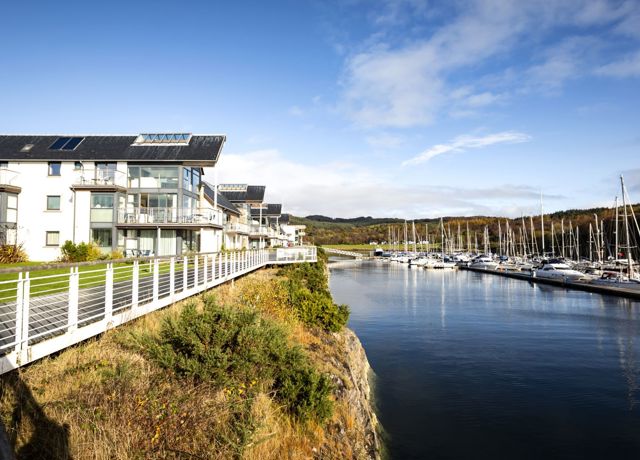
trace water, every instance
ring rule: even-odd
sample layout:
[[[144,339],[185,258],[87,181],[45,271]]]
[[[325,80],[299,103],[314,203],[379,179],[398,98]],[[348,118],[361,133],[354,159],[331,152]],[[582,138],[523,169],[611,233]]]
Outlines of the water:
[[[376,394],[379,417],[389,437],[387,446],[393,459],[449,459],[640,458],[640,302],[541,285],[479,273],[411,269],[405,265],[373,262],[340,262],[331,266],[331,288],[335,301],[351,305],[350,326],[360,338],[377,377]]]

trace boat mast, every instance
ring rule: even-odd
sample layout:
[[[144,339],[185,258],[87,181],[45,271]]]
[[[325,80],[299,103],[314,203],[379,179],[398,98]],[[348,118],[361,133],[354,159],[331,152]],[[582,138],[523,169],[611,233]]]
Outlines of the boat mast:
[[[561,254],[562,258],[565,258],[565,239],[564,224],[564,220],[562,217],[561,222],[561,245],[562,243],[561,250]]]
[[[545,248],[545,244],[544,235],[545,231],[544,226],[544,218],[543,203],[543,199],[542,190],[540,193],[540,199],[541,219],[541,229],[542,233],[541,238],[541,248],[542,254],[541,254],[544,258]]]
[[[628,266],[628,275],[629,279],[633,279],[633,264],[631,254],[630,236],[629,232],[628,217],[626,205],[626,192],[622,174],[620,177],[622,193],[623,205],[623,211],[625,231],[626,247],[627,258]]]
[[[618,198],[616,195],[615,200],[615,224],[614,228],[615,240],[615,259],[613,260],[617,260],[619,256],[619,238],[618,234],[619,228],[619,221],[618,202]]]
[[[416,235],[415,222],[416,221],[412,220],[412,232],[413,246],[413,250],[414,254],[417,253],[416,240]]]
[[[441,217],[441,252],[442,260],[444,260],[445,252],[444,232],[444,229],[443,220]]]

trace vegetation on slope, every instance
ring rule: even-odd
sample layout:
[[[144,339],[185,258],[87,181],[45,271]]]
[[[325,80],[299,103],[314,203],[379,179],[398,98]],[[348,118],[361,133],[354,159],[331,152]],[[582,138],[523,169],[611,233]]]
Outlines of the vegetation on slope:
[[[306,225],[306,237],[309,242],[319,245],[367,245],[372,242],[389,241],[389,229],[392,228],[397,236],[396,240],[404,241],[404,219],[361,217],[349,219],[334,219],[323,216],[308,216],[304,218],[290,216],[291,223]],[[499,221],[503,233],[508,222],[511,229],[515,230],[517,239],[524,220],[527,230],[527,239],[531,237],[531,222],[533,222],[534,236],[539,243],[542,235],[540,215],[536,216],[510,219],[502,217],[481,216],[463,217],[443,217],[445,232],[451,232],[451,236],[456,238],[459,226],[464,246],[467,241],[467,225],[469,229],[469,239],[474,246],[476,236],[481,247],[485,225],[488,229],[493,248],[497,245],[499,230]],[[604,221],[605,240],[610,244],[613,239],[615,208],[594,208],[581,210],[574,209],[545,214],[545,248],[551,248],[551,222],[554,224],[556,237],[560,238],[560,225],[564,220],[565,232],[568,233],[570,224],[574,230],[579,227],[581,246],[580,250],[583,255],[588,254],[589,225],[595,226],[595,214],[600,222]],[[430,241],[440,243],[440,219],[416,219],[415,223],[418,240],[425,240],[428,233]],[[633,205],[636,216],[640,215],[640,205]],[[409,239],[411,239],[411,228],[409,224]],[[606,256],[611,255],[609,246]],[[556,248],[559,242],[555,241]]]
[[[226,458],[266,459],[291,458],[367,458],[363,433],[350,404],[341,398],[350,386],[352,369],[345,363],[346,341],[334,332],[347,322],[348,309],[329,303],[323,258],[319,264],[302,264],[279,270],[265,270],[214,290],[215,292],[154,313],[18,371],[0,377],[0,416],[19,458],[131,459]]]

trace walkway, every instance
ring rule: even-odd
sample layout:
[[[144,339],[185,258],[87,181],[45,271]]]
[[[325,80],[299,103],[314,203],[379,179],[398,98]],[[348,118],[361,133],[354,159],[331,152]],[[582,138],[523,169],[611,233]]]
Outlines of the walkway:
[[[131,320],[266,266],[317,261],[315,247],[294,247],[276,249],[221,253],[198,254],[190,257],[162,257],[108,264],[80,271],[78,265],[68,266],[68,272],[38,277],[37,271],[17,273],[17,279],[0,282],[0,374],[24,365],[51,354]]]

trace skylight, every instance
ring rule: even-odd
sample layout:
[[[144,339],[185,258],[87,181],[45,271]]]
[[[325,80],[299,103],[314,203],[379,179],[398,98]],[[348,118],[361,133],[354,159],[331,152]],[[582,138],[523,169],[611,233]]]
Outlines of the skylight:
[[[85,139],[82,137],[59,137],[49,148],[49,150],[73,150]]]
[[[188,144],[191,138],[191,133],[143,133],[138,136],[135,141],[134,145],[163,144]]]

